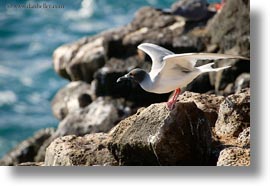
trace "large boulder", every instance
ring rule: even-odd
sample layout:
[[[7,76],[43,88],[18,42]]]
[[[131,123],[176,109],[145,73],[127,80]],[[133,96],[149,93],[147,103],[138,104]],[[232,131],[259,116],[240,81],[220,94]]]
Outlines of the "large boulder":
[[[154,104],[146,108],[141,109],[134,115],[120,122],[115,128],[111,130],[109,134],[111,138],[109,145],[110,150],[118,161],[120,165],[202,165],[207,163],[210,151],[211,141],[211,125],[207,118],[202,110],[198,109],[194,102],[188,102],[184,103],[177,103],[175,108],[172,112],[168,112],[164,104]]]
[[[77,137],[73,135],[62,137],[57,139],[53,141],[47,149],[46,154],[44,165],[47,166],[98,166],[96,165],[102,166],[117,165],[117,162],[107,148],[107,134],[101,133],[94,133],[96,134],[91,134],[81,137]]]

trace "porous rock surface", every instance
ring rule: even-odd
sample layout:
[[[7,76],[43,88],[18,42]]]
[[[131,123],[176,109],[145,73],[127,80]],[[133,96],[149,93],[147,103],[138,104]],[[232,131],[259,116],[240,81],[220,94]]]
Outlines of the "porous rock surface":
[[[248,153],[249,147],[249,132],[247,127],[242,130],[237,137],[233,137],[223,136],[219,138],[217,133],[215,133],[215,121],[221,113],[219,106],[226,98],[222,96],[209,95],[187,92],[180,96],[179,101],[173,111],[168,111],[165,106],[165,103],[153,104],[146,108],[139,109],[137,113],[121,121],[113,128],[108,133],[104,138],[106,142],[106,150],[117,163],[112,165],[206,165],[232,165],[245,166],[249,164]],[[61,148],[55,147],[55,141],[59,141],[59,138],[52,143],[47,151],[45,159],[55,159],[57,155],[56,151],[61,151]],[[58,164],[66,165],[66,158],[70,156],[65,153],[59,152]],[[250,94],[248,89],[237,95],[233,96],[237,97]],[[245,104],[238,98],[238,105]],[[234,118],[234,115],[228,115],[227,118]],[[91,158],[97,158],[94,153]],[[237,157],[235,162],[233,162],[233,157]],[[80,139],[87,139],[84,137],[77,137]],[[75,135],[71,138],[76,140]],[[54,165],[52,162],[48,165]],[[231,128],[235,128],[232,124]],[[84,159],[91,157],[84,157]]]
[[[221,151],[220,154],[217,164],[217,166],[249,166],[250,164],[250,149],[246,149],[237,147],[229,147],[231,148],[227,148]]]
[[[107,134],[101,133],[92,134],[86,135],[82,137],[77,137],[73,135],[66,136],[64,137],[58,138],[51,143],[46,152],[46,156],[44,164],[46,166],[88,166],[101,165],[99,166],[117,165],[117,162],[107,148]]]
[[[215,133],[220,137],[224,137],[228,136],[237,137],[241,131],[250,126],[250,93],[249,89],[245,89],[247,90],[242,92],[241,93],[228,96],[220,105],[219,113],[218,118],[215,125]]]

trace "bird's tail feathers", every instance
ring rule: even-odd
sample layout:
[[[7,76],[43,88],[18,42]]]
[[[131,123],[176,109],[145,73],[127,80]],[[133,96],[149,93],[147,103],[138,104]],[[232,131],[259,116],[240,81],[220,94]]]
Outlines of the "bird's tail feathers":
[[[214,68],[211,66],[215,63],[208,63],[210,64],[203,65],[199,67],[196,67],[202,72],[215,72],[226,69],[231,67],[232,66],[227,66],[218,68]]]

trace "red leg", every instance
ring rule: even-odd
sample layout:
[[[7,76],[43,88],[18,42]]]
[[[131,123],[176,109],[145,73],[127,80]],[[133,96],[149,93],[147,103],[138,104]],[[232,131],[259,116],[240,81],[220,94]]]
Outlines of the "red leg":
[[[178,97],[180,95],[181,91],[181,89],[179,88],[175,90],[174,93],[174,94],[171,100],[167,102],[167,109],[169,110],[173,110],[174,107]]]

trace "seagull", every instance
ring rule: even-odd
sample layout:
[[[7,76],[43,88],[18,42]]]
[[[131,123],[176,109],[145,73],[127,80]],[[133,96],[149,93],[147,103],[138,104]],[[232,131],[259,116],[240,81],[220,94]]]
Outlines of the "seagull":
[[[240,59],[247,60],[249,59],[241,56],[224,54],[210,53],[190,53],[176,54],[164,48],[154,44],[148,43],[143,43],[138,46],[138,48],[148,54],[152,60],[152,64],[151,69],[149,73],[142,69],[138,68],[132,70],[127,74],[117,79],[117,83],[126,80],[133,80],[139,84],[141,88],[148,92],[159,94],[168,93],[174,91],[174,93],[171,100],[168,101],[166,105],[168,110],[173,110],[175,104],[180,93],[182,88],[186,86],[194,80],[198,76],[204,73],[211,72],[215,72],[229,68],[231,66],[227,66],[218,68],[212,68],[213,63],[206,64],[198,67],[195,67],[197,60],[207,60],[230,59]]]

